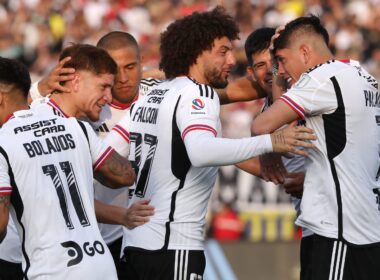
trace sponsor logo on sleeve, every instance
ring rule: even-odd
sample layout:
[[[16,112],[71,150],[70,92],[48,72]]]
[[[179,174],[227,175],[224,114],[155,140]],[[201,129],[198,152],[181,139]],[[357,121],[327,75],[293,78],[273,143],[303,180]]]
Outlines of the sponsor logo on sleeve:
[[[192,99],[191,108],[191,114],[206,114],[206,111],[205,104],[202,99],[198,98],[193,100]]]

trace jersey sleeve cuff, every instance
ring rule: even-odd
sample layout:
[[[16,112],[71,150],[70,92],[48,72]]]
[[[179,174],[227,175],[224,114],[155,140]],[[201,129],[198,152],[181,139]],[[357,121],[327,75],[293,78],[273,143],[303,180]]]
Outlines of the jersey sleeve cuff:
[[[12,192],[12,187],[10,186],[6,186],[4,187],[0,187],[0,195],[10,195]]]
[[[280,101],[281,100],[290,106],[292,110],[296,112],[298,116],[302,119],[305,119],[305,110],[298,104],[292,99],[289,96],[283,95],[280,97]]]
[[[93,166],[94,171],[97,171],[111,155],[115,150],[111,147],[109,146],[98,159]]]
[[[129,145],[130,142],[130,135],[123,127],[119,125],[116,125],[111,129],[117,132]]]

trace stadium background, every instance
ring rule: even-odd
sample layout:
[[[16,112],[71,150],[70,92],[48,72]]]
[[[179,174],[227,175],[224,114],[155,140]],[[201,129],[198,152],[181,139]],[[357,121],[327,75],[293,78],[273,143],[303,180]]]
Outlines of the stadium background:
[[[223,5],[236,20],[241,30],[240,39],[235,42],[235,53],[238,61],[231,79],[244,75],[246,65],[243,47],[246,38],[254,29],[264,26],[276,27],[298,16],[312,13],[320,16],[331,37],[331,47],[338,59],[358,59],[368,71],[378,79],[380,78],[380,0],[357,1],[331,0],[295,0],[291,1],[275,0],[213,0],[207,1],[181,0],[0,0],[0,56],[19,59],[28,65],[34,81],[46,74],[54,67],[61,49],[71,42],[95,44],[102,35],[112,30],[121,30],[129,32],[138,40],[144,59],[144,69],[157,69],[159,57],[159,35],[169,23],[194,11],[204,11],[218,4]],[[288,196],[276,186],[257,179],[231,166],[221,168],[210,206],[209,224],[207,234],[210,238],[230,240],[215,242],[211,239],[207,242],[207,253],[209,260],[205,279],[223,279],[298,280],[298,251],[300,232],[294,225],[295,214]],[[225,136],[233,138],[250,135],[250,122],[260,108],[262,101],[248,103],[223,106],[221,115],[223,123]]]

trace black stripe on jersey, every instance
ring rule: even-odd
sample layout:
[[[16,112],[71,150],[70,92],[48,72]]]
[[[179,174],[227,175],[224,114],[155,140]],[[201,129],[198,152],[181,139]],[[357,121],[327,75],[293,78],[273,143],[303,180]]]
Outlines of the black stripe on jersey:
[[[309,73],[325,64],[329,64],[335,62],[335,60],[333,59],[331,60],[329,60],[323,63],[317,65],[307,70],[305,73]]]
[[[181,180],[177,190],[172,193],[171,202],[171,206],[169,215],[169,219],[164,226],[166,226],[165,241],[162,250],[166,250],[168,248],[170,233],[170,224],[174,219],[174,215],[176,203],[176,197],[179,190],[183,188],[185,181],[186,176],[190,168],[191,164],[183,141],[181,135],[181,133],[177,125],[176,113],[181,96],[180,96],[177,101],[173,114],[172,123],[172,130],[171,157],[171,168],[174,176]]]
[[[65,117],[65,116],[61,114],[62,113],[57,110],[58,109],[52,108],[53,110],[53,114],[58,116],[66,118]]]
[[[204,97],[203,96],[203,92],[202,85],[198,84],[200,96]]]
[[[4,149],[0,146],[0,153],[3,155],[7,162],[8,166],[8,172],[10,179],[10,183],[12,187],[11,202],[12,205],[15,210],[17,219],[19,224],[20,224],[22,231],[22,242],[21,246],[26,265],[25,267],[25,271],[23,271],[24,277],[25,280],[29,280],[27,274],[30,267],[30,260],[26,252],[25,245],[25,228],[21,221],[22,216],[24,211],[24,206],[18,189],[15,181],[14,176],[11,165],[10,164],[8,156]]]
[[[143,79],[140,81],[140,85],[141,84],[149,86],[153,86],[158,84],[161,83],[161,80],[156,79],[152,78],[147,78],[149,79]]]
[[[346,136],[346,116],[344,103],[343,101],[341,89],[338,82],[334,76],[330,78],[333,84],[337,100],[337,109],[331,114],[326,114],[322,116],[324,123],[326,142],[327,154],[330,165],[331,170],[335,185],[336,191],[338,211],[338,238],[343,241],[343,230],[342,207],[342,203],[340,183],[338,177],[333,159],[337,156],[344,150],[347,141]]]
[[[85,127],[85,126],[81,121],[77,120],[78,123],[81,128],[82,129],[85,136],[87,140],[89,147],[90,145],[89,138],[87,130]]]
[[[199,89],[200,96],[205,97],[212,99],[214,98],[214,92],[215,92],[213,88],[205,84],[201,84],[196,81],[193,79],[189,77],[187,78],[190,80],[197,85],[198,85]]]

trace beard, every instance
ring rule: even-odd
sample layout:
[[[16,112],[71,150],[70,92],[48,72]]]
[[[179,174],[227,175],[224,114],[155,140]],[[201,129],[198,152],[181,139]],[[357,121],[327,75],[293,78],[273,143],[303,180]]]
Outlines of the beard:
[[[204,74],[207,81],[210,86],[217,89],[221,89],[225,88],[228,84],[228,80],[223,78],[222,73],[222,72],[215,68],[211,69],[206,69]]]

